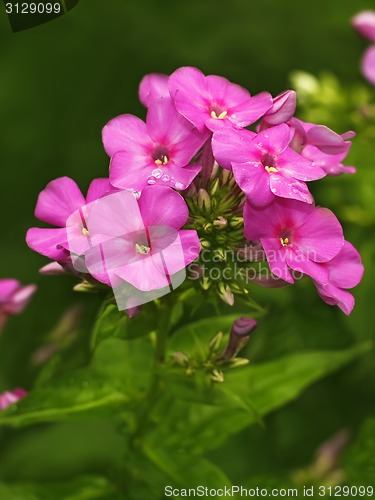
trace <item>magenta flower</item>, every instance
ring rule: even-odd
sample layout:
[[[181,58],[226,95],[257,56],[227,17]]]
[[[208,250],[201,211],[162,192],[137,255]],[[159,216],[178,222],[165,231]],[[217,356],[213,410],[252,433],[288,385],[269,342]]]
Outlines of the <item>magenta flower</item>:
[[[124,190],[93,204],[86,222],[92,246],[84,255],[87,268],[94,278],[107,273],[112,284],[117,283],[119,278],[142,292],[146,292],[170,286],[171,282],[170,277],[182,270],[198,256],[200,251],[200,242],[195,230],[180,230],[188,219],[188,208],[182,196],[170,188],[162,186],[146,186],[137,200],[130,191]]]
[[[21,283],[13,279],[0,279],[0,332],[8,317],[9,316],[19,314],[25,309],[34,293],[36,292],[37,287],[34,285],[30,285],[22,286]]]
[[[367,48],[364,54],[361,62],[361,66],[362,72],[366,79],[373,85],[375,85],[375,45],[371,45],[371,46]]]
[[[355,167],[349,166],[344,166],[342,162],[348,154],[351,144],[347,139],[352,138],[356,134],[350,130],[344,134],[340,135],[323,125],[318,125],[307,123],[293,117],[288,123],[291,129],[291,138],[290,147],[307,159],[311,161],[314,167],[319,167],[325,171],[327,175],[339,175],[345,173],[355,173]]]
[[[202,132],[207,128],[212,131],[225,127],[243,128],[255,122],[265,114],[272,107],[272,97],[267,91],[252,97],[248,91],[240,86],[232,83],[225,78],[213,75],[205,76],[198,68],[188,67],[182,67],[175,71],[169,78],[169,90],[178,111],[192,123]]]
[[[234,129],[218,131],[214,133],[212,144],[215,157],[218,163],[225,168],[232,166],[234,176],[238,184],[246,195],[249,202],[258,207],[263,207],[271,203],[276,197],[289,198],[309,203],[314,201],[304,181],[310,181],[324,177],[325,173],[321,168],[312,166],[310,161],[306,159],[288,147],[290,140],[290,130],[287,124],[281,124],[262,131],[256,135],[246,130],[239,131]]]
[[[20,388],[18,388],[13,391],[0,394],[0,411],[4,410],[21,399],[25,397],[27,395],[26,391]]]
[[[345,241],[344,245],[338,255],[329,261],[321,264],[328,272],[328,283],[324,285],[315,282],[319,294],[326,303],[332,305],[337,305],[345,314],[349,315],[352,311],[354,307],[354,296],[345,290],[357,286],[363,277],[364,268],[362,264],[360,255],[350,242]]]
[[[149,107],[152,102],[159,98],[170,97],[168,83],[169,76],[162,74],[152,73],[145,76],[141,81],[139,88],[139,98],[142,104],[147,108]]]
[[[359,13],[353,17],[352,22],[353,27],[357,30],[359,34],[373,42],[375,42],[375,11],[367,10],[368,11],[363,11]]]
[[[151,103],[146,118],[146,123],[132,115],[122,115],[110,121],[103,129],[103,141],[106,152],[111,157],[110,168],[110,182],[118,188],[140,191],[147,185],[159,184],[172,187],[178,190],[186,189],[201,170],[201,166],[188,164],[206,141],[207,136],[199,133],[192,124],[179,114],[169,98],[161,98]]]
[[[341,226],[334,214],[329,210],[293,200],[277,199],[273,204],[263,209],[256,208],[247,203],[244,210],[245,237],[250,240],[261,240],[272,273],[278,277],[289,283],[295,283],[290,269],[309,275],[320,285],[325,286],[329,283],[328,271],[320,263],[332,260],[342,249],[344,242],[343,234]]]
[[[358,14],[352,19],[352,24],[355,29],[364,37],[371,41],[371,42],[375,42],[375,11],[363,11]],[[367,48],[363,56],[361,63],[361,69],[364,76],[372,85],[375,85],[375,45],[371,45],[371,46]]]
[[[35,215],[39,220],[58,227],[54,228],[32,228],[27,232],[26,241],[29,247],[35,251],[56,261],[70,263],[70,255],[67,238],[66,223],[67,219],[75,212],[88,203],[116,191],[110,184],[108,179],[101,178],[93,180],[90,185],[85,199],[76,183],[70,177],[61,177],[50,182],[43,191],[39,195],[35,211]],[[83,250],[88,248],[86,228],[82,223],[77,225],[77,242],[81,242]]]

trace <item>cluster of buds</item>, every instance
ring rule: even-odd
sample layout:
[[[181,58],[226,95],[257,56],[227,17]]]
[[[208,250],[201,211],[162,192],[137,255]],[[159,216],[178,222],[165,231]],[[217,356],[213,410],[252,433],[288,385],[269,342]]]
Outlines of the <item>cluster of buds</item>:
[[[211,339],[206,350],[202,350],[198,356],[189,356],[189,353],[175,352],[172,358],[172,365],[183,369],[188,376],[193,376],[200,372],[209,375],[209,379],[215,383],[223,383],[225,378],[224,371],[227,369],[232,369],[247,365],[249,362],[248,358],[238,357],[239,353],[243,350],[249,341],[252,333],[257,327],[257,321],[249,317],[241,317],[235,320],[231,328],[228,341],[224,346],[224,333],[220,331]]]
[[[355,172],[355,168],[342,164],[351,146],[352,131],[340,135],[323,125],[304,122],[295,117],[296,95],[294,91],[287,91],[274,98],[267,91],[253,96],[245,89],[219,76],[206,76],[196,68],[183,66],[170,75],[149,74],[140,83],[139,98],[147,109],[146,121],[126,113],[113,119],[103,128],[103,145],[109,157],[109,178],[94,179],[85,198],[73,180],[66,177],[53,180],[39,195],[35,215],[56,228],[33,228],[28,231],[27,242],[31,248],[57,262],[58,268],[74,272],[91,283],[110,286],[115,290],[126,284],[124,308],[130,309],[168,292],[182,282],[179,277],[189,265],[204,290],[214,289],[228,304],[233,304],[235,294],[248,294],[248,284],[256,283],[267,286],[291,284],[302,276],[310,276],[324,301],[338,306],[348,315],[354,307],[354,298],[347,290],[357,285],[362,276],[363,268],[359,254],[344,238],[340,223],[330,210],[315,205],[308,183],[326,176]],[[253,264],[263,259],[269,267],[265,277],[253,272]],[[218,279],[206,275],[206,269],[217,269]],[[228,252],[236,253],[234,258],[228,259]]]
[[[352,18],[352,24],[359,34],[372,43],[365,51],[361,61],[361,69],[364,76],[372,85],[375,85],[375,11],[362,11]]]

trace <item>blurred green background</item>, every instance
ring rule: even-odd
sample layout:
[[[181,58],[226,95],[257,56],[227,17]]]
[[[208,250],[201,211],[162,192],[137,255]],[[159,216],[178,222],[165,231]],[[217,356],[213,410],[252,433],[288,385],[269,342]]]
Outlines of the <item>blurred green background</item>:
[[[194,65],[207,74],[219,74],[248,88],[253,94],[266,89],[275,95],[291,86],[289,75],[295,70],[304,70],[317,76],[326,70],[335,75],[339,83],[338,92],[327,93],[326,122],[341,133],[357,125],[357,134],[348,163],[357,166],[358,176],[326,179],[313,189],[318,203],[333,209],[342,221],[346,235],[362,253],[366,269],[365,278],[355,292],[357,306],[351,318],[321,302],[311,283],[302,283],[284,290],[254,290],[254,297],[269,310],[249,347],[249,356],[254,362],[309,349],[338,349],[366,339],[374,339],[375,253],[374,217],[375,147],[374,119],[362,123],[350,109],[356,104],[356,96],[372,92],[359,73],[359,60],[367,43],[354,33],[349,23],[352,16],[360,10],[375,7],[371,0],[316,0],[312,2],[270,0],[190,1],[81,0],[71,12],[51,22],[13,35],[2,4],[0,11],[0,53],[1,179],[0,213],[1,220],[0,277],[14,277],[25,283],[38,283],[39,289],[29,309],[22,315],[11,320],[0,340],[0,392],[18,386],[30,388],[37,371],[30,362],[30,356],[66,309],[78,303],[84,310],[79,327],[81,347],[72,352],[71,365],[76,366],[85,361],[85,337],[94,320],[100,297],[95,295],[85,296],[71,292],[74,280],[68,277],[41,277],[37,271],[48,261],[27,248],[24,236],[28,228],[38,224],[33,213],[38,194],[50,180],[63,175],[73,177],[84,191],[93,178],[107,175],[108,161],[101,144],[101,129],[110,118],[122,113],[134,113],[144,118],[145,112],[137,98],[138,83],[144,74],[151,72],[170,73],[179,66]],[[373,353],[359,362],[313,386],[299,400],[267,418],[263,426],[254,426],[218,450],[211,458],[222,467],[235,483],[245,483],[248,477],[283,477],[312,463],[317,446],[340,430],[347,429],[353,441],[366,417],[374,415],[375,377]],[[35,428],[16,433],[0,431],[0,480],[58,479],[73,478],[76,474],[108,470],[117,461],[119,452],[116,434],[106,420],[43,427],[44,443],[59,450],[54,462],[36,453]],[[317,118],[324,104],[307,100],[302,116],[310,119],[315,105]],[[375,478],[375,467],[367,472]],[[341,92],[344,97],[334,100]]]

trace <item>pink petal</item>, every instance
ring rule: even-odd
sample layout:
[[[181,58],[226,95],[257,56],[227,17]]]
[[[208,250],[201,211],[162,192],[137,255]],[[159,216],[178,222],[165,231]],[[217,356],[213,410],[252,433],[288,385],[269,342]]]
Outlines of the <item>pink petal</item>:
[[[251,97],[249,92],[244,88],[239,85],[232,83],[227,79],[223,77],[214,75],[210,75],[205,77],[205,83],[209,94],[213,103],[223,107],[228,110],[243,102],[248,101]]]
[[[318,292],[320,296],[327,304],[332,305],[337,305],[347,316],[351,313],[355,305],[355,301],[353,295],[345,290],[343,290],[331,284],[325,285],[327,286],[322,286],[317,283],[315,283]]]
[[[271,270],[274,275],[288,283],[294,284],[294,280],[288,268],[286,261],[286,254],[284,250],[281,246],[279,241],[274,239],[262,238],[261,242],[266,253],[267,259]]]
[[[303,181],[307,181],[316,180],[324,177],[326,173],[323,169],[318,166],[314,166],[310,161],[294,151],[290,148],[287,148],[278,158],[277,163],[277,167],[288,176]]]
[[[261,151],[253,144],[252,140],[257,134],[247,130],[242,130],[226,129],[224,130],[217,131],[213,134],[212,145],[213,151],[216,161],[224,168],[231,169],[231,162],[244,163],[248,161],[261,161]]]
[[[89,186],[86,198],[86,203],[90,203],[106,195],[117,191],[110,183],[109,178],[97,178],[92,181]]]
[[[21,285],[22,284],[18,281],[13,279],[1,279],[0,282],[0,305],[4,302],[8,301],[11,296]]]
[[[365,77],[371,84],[375,85],[375,46],[373,45],[369,47],[368,47],[365,52],[361,63],[362,72]]]
[[[139,207],[145,227],[155,226],[179,229],[188,221],[188,208],[184,200],[180,194],[168,187],[155,185],[144,188],[139,199]]]
[[[188,164],[194,157],[202,147],[208,138],[208,129],[207,133],[201,134],[195,127],[184,139],[179,142],[172,145],[170,151],[171,149],[171,156],[175,164],[180,166],[184,166]]]
[[[148,135],[145,123],[137,117],[129,114],[121,115],[109,121],[102,131],[102,139],[105,150],[109,156],[113,156],[117,151],[131,151],[138,152],[147,150],[152,148],[152,142]]]
[[[62,246],[67,244],[67,236],[65,228],[53,229],[55,228],[32,228],[28,230],[26,237],[26,242],[31,249],[53,260],[60,261],[65,261],[69,256],[69,252]]]
[[[338,254],[343,247],[344,241],[342,227],[334,214],[329,210],[325,208],[316,207],[304,224],[299,229],[294,232],[293,240],[300,250],[312,260],[316,262],[325,262],[330,260]]]
[[[163,74],[152,73],[147,75],[141,80],[139,88],[139,98],[141,102],[145,107],[149,107],[152,102],[157,99],[161,97],[169,97],[168,81],[169,77]]]
[[[28,285],[19,288],[12,296],[11,301],[7,304],[5,313],[9,314],[18,314],[24,310],[35,293],[38,288],[34,285]]]
[[[308,143],[313,145],[320,149],[323,152],[327,154],[334,154],[347,153],[349,148],[351,144],[345,141],[342,136],[336,133],[327,127],[323,125],[316,125],[309,129],[306,135]]]
[[[272,107],[268,110],[263,119],[270,125],[275,125],[289,121],[293,116],[295,112],[296,108],[296,92],[292,90],[287,90],[273,99],[273,103]]]
[[[312,204],[314,200],[305,183],[301,181],[286,177],[282,175],[275,173],[269,174],[269,179],[271,192],[275,195],[283,198],[287,198],[297,200],[302,202]]]
[[[363,36],[373,42],[375,42],[375,11],[367,10],[359,13],[353,17],[352,22],[353,27]]]
[[[149,291],[169,287],[171,282],[169,278],[165,273],[160,271],[155,265],[153,260],[150,254],[143,258],[126,265],[116,270],[116,275],[125,280],[139,290],[146,292]]]
[[[262,131],[254,138],[253,142],[263,149],[265,151],[275,155],[280,155],[287,148],[290,141],[290,129],[287,125],[283,123],[274,127],[268,128]]]
[[[59,227],[64,227],[67,219],[73,212],[85,204],[85,200],[80,190],[75,182],[70,177],[61,177],[50,182],[46,187],[39,195],[35,211],[35,216],[40,220]]]
[[[120,189],[132,189],[140,192],[147,184],[148,179],[152,174],[153,170],[157,169],[157,166],[152,159],[151,155],[144,153],[141,149],[137,152],[131,151],[119,151],[112,156],[110,163],[110,181],[113,186]]]
[[[358,285],[362,278],[364,272],[364,268],[362,263],[360,254],[358,252],[350,242],[345,241],[344,245],[338,255],[325,264],[329,272],[330,282],[337,287],[342,288],[352,288]]]
[[[325,285],[329,282],[328,274],[327,270],[321,265],[309,259],[309,257],[305,255],[297,248],[292,248],[287,251],[287,257],[286,259],[288,266],[299,273],[305,274],[313,278],[319,284]]]
[[[270,176],[266,171],[261,163],[257,163],[233,163],[233,171],[235,179],[239,186],[246,195],[247,199],[253,206],[260,207],[264,207],[272,202],[274,198],[274,196],[270,189]]]
[[[182,67],[175,71],[169,78],[169,90],[178,111],[197,127],[200,132],[204,132],[206,120],[210,118],[209,106],[211,101],[210,96],[208,91],[204,74],[196,68],[190,67]]]
[[[254,123],[264,115],[269,109],[272,105],[272,96],[267,92],[263,92],[250,98],[247,102],[243,102],[232,108],[230,110],[228,118],[231,122],[237,126],[242,128]]]
[[[170,98],[161,98],[152,102],[148,110],[146,121],[147,132],[154,142],[165,146],[169,146],[179,142],[188,136],[194,127],[190,122],[179,113]]]
[[[197,258],[200,252],[200,242],[196,230],[183,230],[175,233],[171,242],[169,236],[163,238],[152,240],[152,256],[155,266],[162,272],[164,272],[171,276],[180,271]]]
[[[187,188],[198,174],[201,170],[201,165],[189,165],[185,167],[181,167],[176,165],[172,160],[167,165],[158,167],[156,170],[158,171],[158,177],[151,175],[148,180],[148,184],[158,184],[158,185],[171,187],[178,190],[183,190]]]

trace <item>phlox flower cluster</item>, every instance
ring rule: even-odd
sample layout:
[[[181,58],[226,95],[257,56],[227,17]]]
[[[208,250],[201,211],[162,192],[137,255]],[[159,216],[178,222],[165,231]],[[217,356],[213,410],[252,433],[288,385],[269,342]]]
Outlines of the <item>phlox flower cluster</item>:
[[[109,177],[93,180],[85,197],[74,181],[66,177],[53,180],[39,195],[35,212],[37,218],[54,227],[32,228],[27,232],[27,243],[34,250],[56,262],[43,269],[47,273],[68,271],[79,275],[92,284],[116,287],[125,282],[132,289],[146,294],[170,287],[174,277],[199,257],[202,240],[200,229],[192,227],[192,205],[209,219],[206,228],[230,231],[239,224],[243,248],[256,245],[262,248],[273,276],[286,283],[294,283],[291,269],[311,277],[320,295],[327,304],[337,305],[348,315],[354,307],[354,299],[347,290],[357,285],[364,272],[358,252],[345,240],[340,223],[329,209],[316,206],[309,184],[328,175],[352,174],[356,169],[343,164],[351,145],[352,131],[341,135],[321,124],[306,123],[295,117],[296,95],[291,89],[274,98],[267,91],[254,96],[244,88],[220,76],[206,76],[196,68],[183,66],[170,75],[151,74],[144,77],[139,88],[139,97],[146,109],[145,121],[128,113],[117,116],[104,126],[102,135],[104,148],[109,157]],[[220,199],[220,187],[212,188],[212,179],[219,175],[227,180],[220,205],[213,200]],[[215,213],[218,206],[227,207],[231,194],[239,200],[232,212]],[[130,293],[127,309],[133,306]]]

